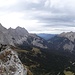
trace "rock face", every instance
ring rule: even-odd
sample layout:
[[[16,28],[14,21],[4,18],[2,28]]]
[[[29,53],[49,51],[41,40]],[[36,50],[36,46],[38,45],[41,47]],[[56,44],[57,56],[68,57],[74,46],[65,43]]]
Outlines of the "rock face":
[[[17,53],[14,51],[8,48],[0,52],[0,75],[27,75],[27,69],[23,67],[23,66],[19,58],[18,57]]]
[[[30,37],[33,38],[31,42],[32,45],[38,47],[43,48],[47,48],[47,43],[48,45],[47,41],[41,38],[35,34],[30,34],[29,38]]]
[[[15,29],[9,28],[8,30],[8,34],[11,34],[9,35],[13,38],[11,38],[13,41],[12,40],[13,44],[21,44],[25,41],[26,41],[27,38],[29,34],[26,29],[19,27],[18,27]]]
[[[8,29],[4,28],[0,23],[0,44],[4,44],[16,46],[17,45],[22,45],[26,47],[34,46],[42,48],[47,48],[47,45],[43,43],[47,43],[45,40],[34,34],[27,33],[29,32],[24,28],[18,27],[15,29],[10,28]]]
[[[65,32],[60,34],[60,35],[58,36],[67,38],[71,41],[74,42],[75,38],[75,32],[71,32],[73,31],[69,32],[65,33]]]
[[[48,41],[52,48],[52,49],[59,50],[66,50],[71,52],[75,50],[75,32],[68,32],[66,33],[64,32],[56,36],[49,40]]]

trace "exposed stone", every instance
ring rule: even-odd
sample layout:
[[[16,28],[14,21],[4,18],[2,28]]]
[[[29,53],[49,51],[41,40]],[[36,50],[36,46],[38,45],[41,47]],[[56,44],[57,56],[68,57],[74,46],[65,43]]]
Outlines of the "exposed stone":
[[[11,49],[5,49],[5,50],[0,52],[0,75],[27,75],[27,69],[25,68],[24,67],[21,62],[19,58],[18,57],[17,53]]]

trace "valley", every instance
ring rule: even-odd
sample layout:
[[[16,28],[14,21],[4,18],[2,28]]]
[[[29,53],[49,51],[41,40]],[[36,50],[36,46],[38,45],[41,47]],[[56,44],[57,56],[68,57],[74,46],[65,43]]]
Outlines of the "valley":
[[[25,67],[27,70],[27,74],[24,75],[74,75],[75,75],[75,32],[62,33],[58,35],[56,35],[51,38],[47,40],[42,38],[42,37],[37,36],[36,34],[32,34],[28,32],[25,28],[17,27],[16,29],[12,29],[12,28],[7,29],[1,25],[0,26],[0,50],[1,52],[5,50],[8,47],[14,51],[18,54],[18,57],[23,65],[22,67]],[[21,74],[23,75],[25,74]]]

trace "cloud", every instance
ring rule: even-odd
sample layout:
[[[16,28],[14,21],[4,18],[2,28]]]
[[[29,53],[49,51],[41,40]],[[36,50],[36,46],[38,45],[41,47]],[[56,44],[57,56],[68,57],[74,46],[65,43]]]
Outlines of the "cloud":
[[[8,28],[10,27],[10,26],[14,28],[19,25],[20,26],[24,27],[30,32],[36,32],[34,33],[40,32],[38,33],[42,32],[45,33],[43,32],[48,33],[59,33],[59,31],[61,32],[75,30],[75,12],[74,7],[75,9],[75,0],[11,0],[13,1],[7,0],[8,1],[4,0],[0,0],[0,20],[3,25]]]

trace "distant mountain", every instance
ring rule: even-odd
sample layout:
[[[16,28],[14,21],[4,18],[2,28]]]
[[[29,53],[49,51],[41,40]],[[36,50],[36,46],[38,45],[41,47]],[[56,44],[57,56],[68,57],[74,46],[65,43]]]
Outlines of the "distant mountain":
[[[47,41],[50,43],[50,47],[53,49],[58,50],[63,50],[73,52],[75,51],[75,32],[68,32],[66,33],[64,32],[62,33],[58,35],[57,35],[49,40]]]
[[[27,72],[27,75],[74,75],[75,73],[75,32],[72,32],[62,33],[58,35],[52,35],[52,38],[50,35],[49,38],[45,38],[49,36],[46,34],[42,36],[44,37],[39,36],[35,34],[30,34],[25,28],[19,27],[18,27],[14,29],[11,28],[7,29],[0,24],[0,74],[3,75],[26,75]],[[4,48],[7,46],[9,48]],[[23,74],[24,73],[26,74]]]
[[[9,45],[18,46],[24,48],[28,49],[26,48],[32,48],[34,46],[41,48],[47,48],[47,41],[46,41],[40,37],[35,34],[32,34],[28,33],[28,32],[25,28],[19,27],[15,28],[17,29],[13,29],[11,28],[7,29],[0,24],[0,44],[5,44]]]
[[[57,34],[51,34],[39,33],[41,34],[36,34],[46,40],[48,40],[56,35]]]

